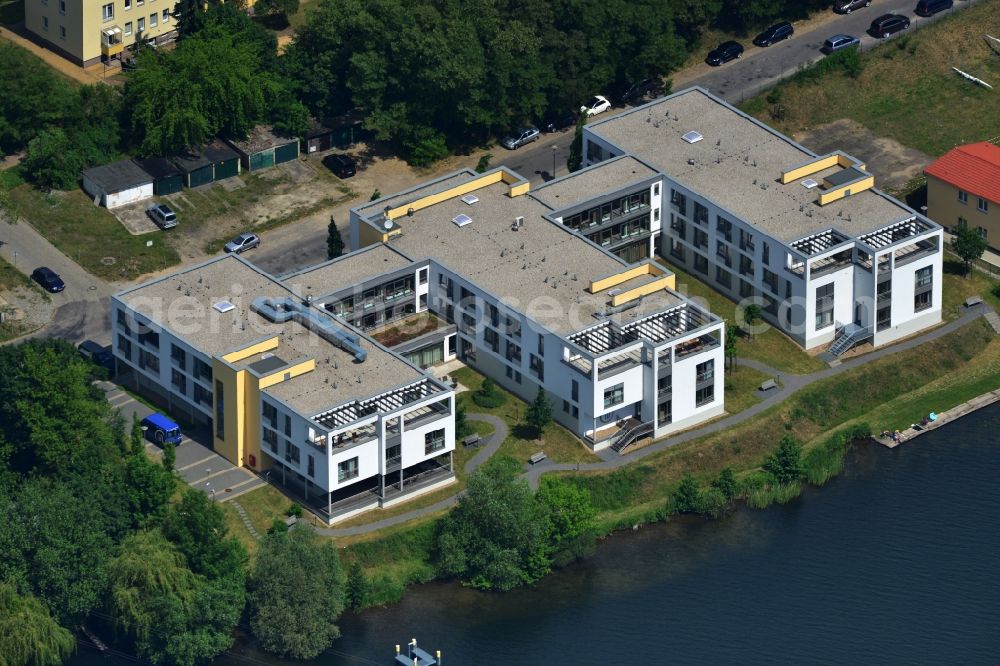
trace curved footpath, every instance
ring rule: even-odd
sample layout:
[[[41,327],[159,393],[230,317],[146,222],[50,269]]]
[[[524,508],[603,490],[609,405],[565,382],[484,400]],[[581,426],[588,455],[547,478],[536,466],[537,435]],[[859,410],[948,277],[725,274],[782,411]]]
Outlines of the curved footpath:
[[[678,444],[734,426],[782,402],[797,391],[817,381],[831,377],[869,362],[898,352],[908,350],[946,335],[993,311],[988,306],[981,304],[967,310],[957,319],[924,334],[819,371],[804,375],[785,374],[767,365],[751,359],[736,358],[737,365],[756,369],[772,376],[778,381],[780,387],[758,403],[740,412],[654,443],[622,456],[608,449],[597,453],[603,459],[599,462],[574,464],[545,461],[532,466],[523,474],[532,488],[537,488],[541,474],[559,471],[602,471],[616,469]],[[369,524],[347,528],[315,528],[319,534],[337,537],[358,535],[396,525],[431,514],[454,505],[463,493],[459,492],[432,505]],[[465,466],[465,471],[470,474],[496,452],[508,435],[508,428],[500,418],[489,414],[469,413],[467,419],[489,423],[496,430],[487,443]]]

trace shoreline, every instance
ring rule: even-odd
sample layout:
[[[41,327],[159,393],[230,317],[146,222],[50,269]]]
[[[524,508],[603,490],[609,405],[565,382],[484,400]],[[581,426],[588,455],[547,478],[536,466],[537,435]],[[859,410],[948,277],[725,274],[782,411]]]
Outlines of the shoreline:
[[[904,443],[963,417],[1000,401],[1000,388],[977,396],[937,415],[937,419],[925,425],[919,424],[913,424],[905,430],[901,431],[899,440],[895,441],[890,437],[884,437],[880,435],[872,435],[871,439],[884,446],[891,449],[896,448]]]

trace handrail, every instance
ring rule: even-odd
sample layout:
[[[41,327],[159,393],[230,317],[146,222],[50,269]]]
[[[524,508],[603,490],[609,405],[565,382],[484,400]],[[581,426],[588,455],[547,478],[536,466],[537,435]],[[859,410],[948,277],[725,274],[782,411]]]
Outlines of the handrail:
[[[654,430],[654,424],[651,420],[650,422],[638,423],[618,433],[612,440],[611,448],[617,452],[619,452],[631,444],[640,436]]]

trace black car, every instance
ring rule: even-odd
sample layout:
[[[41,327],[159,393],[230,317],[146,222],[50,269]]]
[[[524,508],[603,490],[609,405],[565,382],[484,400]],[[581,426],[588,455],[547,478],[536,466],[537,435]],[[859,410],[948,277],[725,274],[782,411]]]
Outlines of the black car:
[[[835,13],[847,14],[851,13],[853,10],[870,6],[872,0],[838,0],[834,5],[833,9]]]
[[[733,41],[728,41],[721,44],[709,53],[706,59],[706,63],[712,66],[718,66],[722,64],[741,57],[745,48],[737,42]]]
[[[83,357],[106,369],[109,373],[113,373],[114,369],[114,358],[110,347],[103,346],[92,340],[85,340],[78,345],[78,350]]]
[[[868,33],[872,36],[878,38],[886,38],[909,27],[911,20],[907,17],[899,14],[885,14],[875,19],[870,26]]]
[[[573,126],[577,123],[577,115],[572,112],[556,113],[545,117],[538,127],[545,133],[550,133],[563,130]]]
[[[656,79],[645,79],[630,86],[621,94],[620,99],[622,103],[627,103],[640,100],[649,95],[655,95],[662,90],[662,85],[660,81]]]
[[[65,290],[65,284],[58,274],[47,267],[39,267],[32,272],[31,276],[38,284],[51,293],[57,293]]]
[[[917,15],[924,17],[929,17],[935,14],[953,8],[953,0],[920,0],[914,10]]]
[[[768,47],[780,41],[790,38],[794,32],[793,26],[788,22],[783,22],[771,26],[756,36],[752,42],[759,47]]]
[[[323,164],[342,180],[353,176],[356,174],[356,164],[353,158],[347,155],[339,154],[330,154],[322,160]]]

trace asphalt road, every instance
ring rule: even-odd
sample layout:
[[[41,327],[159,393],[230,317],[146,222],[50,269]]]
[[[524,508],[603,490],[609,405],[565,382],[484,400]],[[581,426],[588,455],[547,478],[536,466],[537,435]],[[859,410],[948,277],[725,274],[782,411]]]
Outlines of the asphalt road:
[[[857,10],[848,15],[831,14],[830,20],[807,32],[798,32],[791,38],[771,47],[763,48],[754,46],[749,39],[741,41],[746,49],[742,58],[714,68],[697,66],[707,72],[691,78],[678,76],[684,82],[675,86],[676,91],[698,85],[731,103],[738,104],[779,82],[783,78],[793,75],[799,68],[824,58],[819,50],[828,37],[841,33],[860,37],[862,51],[871,48],[881,42],[865,33],[873,19],[887,13],[900,13],[911,18],[911,27],[890,39],[918,30],[924,25],[972,4],[978,0],[957,0],[953,9],[930,18],[920,18],[913,13],[917,0],[875,0],[870,7]],[[567,174],[566,163],[573,132],[569,129],[557,133],[543,135],[539,141],[514,151],[509,151],[498,145],[495,150],[496,164],[505,166],[527,177],[535,185],[551,180],[555,156],[555,177]],[[595,121],[626,111],[631,107],[616,107],[610,112],[594,117]]]

